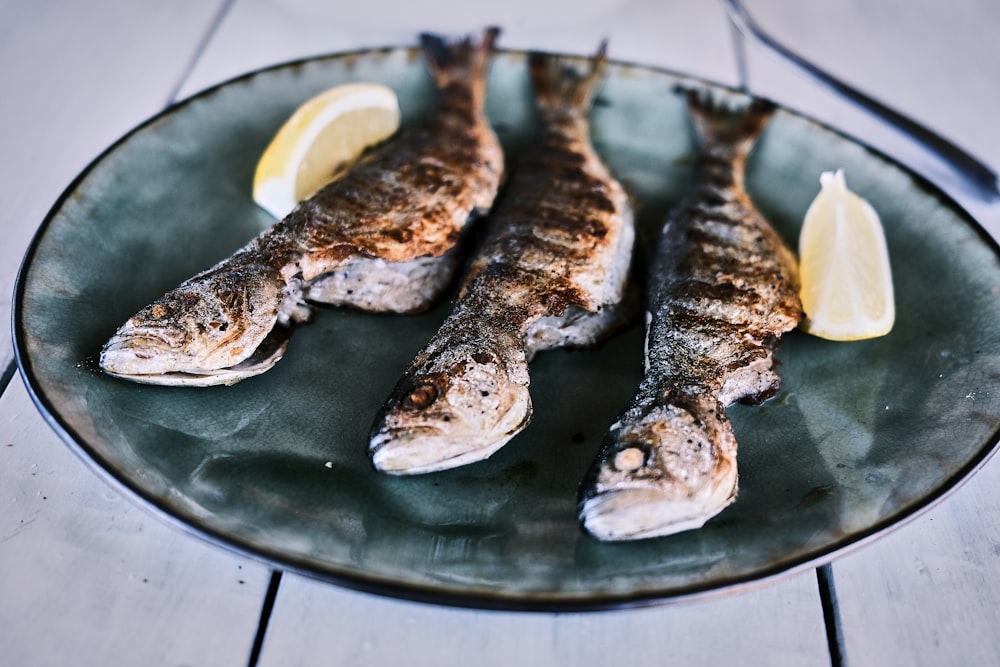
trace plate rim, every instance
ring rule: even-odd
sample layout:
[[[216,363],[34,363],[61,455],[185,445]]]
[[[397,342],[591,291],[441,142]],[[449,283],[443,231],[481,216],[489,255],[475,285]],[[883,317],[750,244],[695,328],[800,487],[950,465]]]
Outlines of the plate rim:
[[[819,567],[856,550],[912,522],[949,497],[985,466],[1000,448],[1000,427],[984,440],[977,452],[933,491],[865,529],[834,540],[801,556],[737,576],[674,588],[653,588],[623,593],[606,592],[567,594],[553,591],[506,594],[501,590],[477,591],[417,582],[404,582],[366,573],[363,569],[338,566],[316,567],[311,559],[284,554],[272,548],[252,544],[239,535],[200,524],[194,516],[184,515],[119,471],[80,436],[51,401],[36,373],[24,337],[24,305],[26,277],[45,234],[68,200],[92,172],[129,139],[155,123],[220,90],[270,72],[291,69],[318,62],[400,52],[417,53],[419,46],[403,45],[345,50],[293,59],[253,69],[219,82],[171,103],[131,128],[102,150],[74,177],[52,204],[31,239],[18,268],[13,290],[11,324],[15,363],[30,398],[50,428],[103,481],[160,520],[213,545],[273,568],[358,591],[399,599],[453,607],[501,611],[542,612],[569,612],[602,611],[678,603],[691,600],[716,598],[758,588],[809,569]],[[971,213],[943,189],[907,165],[854,136],[782,103],[777,108],[849,141],[905,173],[919,187],[955,213],[976,234],[993,255],[1000,259],[1000,244]],[[609,58],[608,66],[646,71],[732,93],[753,95],[728,84],[658,66]],[[499,48],[495,54],[526,57],[530,50]],[[585,59],[587,55],[550,52],[561,57]]]

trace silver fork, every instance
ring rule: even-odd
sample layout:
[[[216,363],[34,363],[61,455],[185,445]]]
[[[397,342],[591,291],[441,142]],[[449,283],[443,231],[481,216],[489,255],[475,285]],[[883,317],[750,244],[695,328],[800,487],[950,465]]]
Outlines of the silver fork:
[[[910,118],[835,77],[784,46],[759,27],[743,6],[740,0],[721,0],[734,27],[740,37],[753,40],[840,97],[847,100],[908,136],[933,153],[959,175],[967,186],[966,190],[984,204],[1000,203],[1000,191],[997,174],[988,166],[952,142]],[[737,55],[739,59],[739,73],[743,87],[747,88],[747,75],[741,40],[737,40]]]

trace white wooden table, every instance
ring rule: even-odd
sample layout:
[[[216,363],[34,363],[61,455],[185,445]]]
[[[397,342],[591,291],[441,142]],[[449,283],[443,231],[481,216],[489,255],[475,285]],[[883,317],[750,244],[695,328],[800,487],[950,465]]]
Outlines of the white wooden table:
[[[578,614],[517,614],[440,608],[361,594],[270,569],[267,565],[222,550],[161,522],[94,475],[41,419],[16,374],[6,331],[0,351],[0,663],[7,665],[394,665],[592,665],[713,664],[827,665],[1000,665],[1000,461],[995,460],[937,507],[895,532],[818,570],[798,573],[739,594],[640,610]],[[489,10],[467,0],[329,2],[314,0],[0,0],[0,310],[8,322],[15,272],[30,238],[62,190],[97,154],[126,131],[172,102],[249,69],[305,56],[366,46],[410,44],[420,29],[463,34],[493,22],[505,27],[502,46],[587,53],[606,35],[614,58],[666,67],[736,84],[737,67],[730,27],[720,4],[703,0],[572,0],[492,2]],[[748,0],[748,7],[776,36],[823,66],[956,141],[995,167],[1000,167],[1000,40],[1000,5],[993,0],[843,0],[825,3],[784,0]],[[861,136],[901,158],[916,154],[908,141],[817,91],[772,58],[754,51],[748,61],[750,87]],[[991,234],[1000,236],[1000,220],[985,220]]]

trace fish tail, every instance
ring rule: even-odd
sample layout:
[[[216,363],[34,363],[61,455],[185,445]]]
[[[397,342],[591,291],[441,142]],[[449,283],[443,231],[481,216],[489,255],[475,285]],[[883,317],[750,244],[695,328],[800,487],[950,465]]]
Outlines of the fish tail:
[[[530,75],[539,108],[543,110],[573,110],[586,113],[591,106],[606,63],[607,40],[603,40],[591,60],[589,70],[584,73],[567,66],[565,60],[557,56],[536,51],[529,53],[528,59]]]
[[[769,121],[775,109],[775,105],[770,101],[759,98],[753,98],[748,101],[734,98],[713,97],[710,93],[692,89],[687,91],[688,106],[699,145],[703,147],[713,145],[731,145],[743,156],[749,153],[760,134]]]
[[[495,27],[490,27],[485,29],[481,38],[477,42],[471,37],[450,41],[439,35],[424,32],[420,36],[420,43],[429,67],[439,89],[444,89],[453,84],[470,85],[481,100],[485,90],[486,74],[489,62],[494,52],[495,43],[501,29]]]

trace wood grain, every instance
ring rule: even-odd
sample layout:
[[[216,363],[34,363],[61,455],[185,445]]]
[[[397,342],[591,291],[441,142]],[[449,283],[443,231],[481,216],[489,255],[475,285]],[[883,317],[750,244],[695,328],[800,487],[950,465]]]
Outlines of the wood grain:
[[[960,491],[924,516],[875,543],[834,563],[833,571],[845,641],[844,654],[851,665],[983,665],[1000,665],[1000,638],[995,631],[1000,623],[1000,489],[1000,461],[994,461],[968,482]]]
[[[203,665],[244,664],[250,651],[268,578],[266,567],[215,548],[147,513],[96,475],[55,434],[36,411],[20,381],[13,382],[0,400],[3,430],[0,446],[0,593],[0,654],[5,665],[121,664],[150,665],[172,664]]]
[[[544,50],[591,54],[603,37],[609,39],[609,58],[659,66],[731,84],[737,82],[732,47],[721,5],[701,0],[683,0],[666,3],[655,0],[594,0],[583,4],[572,0],[553,0],[543,3],[532,0],[509,0],[500,6],[456,0],[438,0],[409,4],[388,0],[367,0],[364,12],[354,12],[346,21],[342,5],[334,3],[325,4],[307,0],[241,0],[234,5],[180,92],[184,96],[252,69],[314,55],[363,48],[415,44],[420,31],[431,31],[449,35],[463,35],[493,24],[502,26],[499,48]]]
[[[267,568],[213,548],[147,514],[100,479],[59,440],[33,406],[16,376],[0,400],[0,575],[0,662],[13,665],[120,664],[244,665],[251,647],[268,578]],[[3,205],[0,218],[5,240],[0,245],[0,317],[9,322],[13,281],[25,246],[58,196],[85,165],[122,134],[165,106],[220,6],[220,2],[62,2],[4,3],[0,9],[0,135],[4,158],[0,163]],[[7,328],[0,340],[0,369],[12,362]]]
[[[813,572],[806,573],[768,586],[723,598],[643,609],[569,614],[486,612],[443,608],[386,599],[331,587],[293,575],[284,576],[261,656],[261,667],[295,664],[304,667],[334,664],[373,665],[405,664],[411,667],[463,667],[470,664],[490,666],[548,667],[554,665],[651,667],[661,665],[829,665],[822,616]]]
[[[0,114],[0,144],[4,158],[0,162],[0,182],[3,192],[0,221],[5,236],[0,246],[0,320],[10,322],[11,296],[16,274],[27,244],[60,194],[87,164],[120,136],[164,107],[172,91],[186,71],[223,1],[178,0],[169,4],[144,0],[134,2],[55,0],[43,3],[7,2],[0,4]],[[12,360],[7,326],[0,336],[0,370]]]

